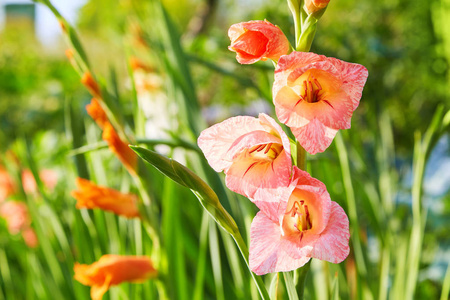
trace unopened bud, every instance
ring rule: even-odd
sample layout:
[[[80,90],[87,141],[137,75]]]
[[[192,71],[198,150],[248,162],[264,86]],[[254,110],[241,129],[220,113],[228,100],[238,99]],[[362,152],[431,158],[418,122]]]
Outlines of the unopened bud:
[[[102,99],[100,89],[97,83],[94,79],[89,71],[86,71],[83,75],[81,79],[81,82],[89,91],[95,98]]]
[[[305,6],[308,13],[311,14],[323,9],[327,6],[330,0],[306,0],[305,2]]]

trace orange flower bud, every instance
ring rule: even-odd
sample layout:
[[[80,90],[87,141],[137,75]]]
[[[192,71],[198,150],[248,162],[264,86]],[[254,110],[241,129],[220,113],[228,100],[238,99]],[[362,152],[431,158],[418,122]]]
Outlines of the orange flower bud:
[[[135,152],[129,148],[127,144],[121,140],[119,136],[111,124],[109,122],[104,125],[102,139],[107,142],[111,151],[119,158],[122,163],[127,169],[132,174],[136,173],[137,163],[137,156]]]
[[[251,64],[261,60],[271,59],[277,62],[281,55],[288,54],[290,46],[289,42],[281,30],[281,29],[266,21],[250,21],[232,25],[229,30],[228,35],[231,41],[231,45],[229,46],[229,50],[236,52],[236,58],[239,63],[244,64]]]
[[[92,98],[91,103],[85,106],[88,113],[92,118],[98,125],[99,127],[103,129],[106,123],[109,123],[108,118],[105,112],[96,98]]]
[[[157,276],[157,271],[154,267],[152,261],[147,256],[131,256],[109,255],[103,255],[99,260],[90,265],[76,263],[74,266],[74,279],[87,286],[91,286],[91,298],[94,300],[101,300],[103,296],[111,286],[119,284],[123,282],[132,282],[139,283]]]
[[[66,49],[65,53],[66,57],[70,60],[68,61],[72,61],[74,57],[74,53],[72,49],[68,48],[69,49]]]
[[[306,0],[305,2],[305,6],[308,13],[311,14],[324,8],[327,6],[330,0]]]
[[[140,69],[146,72],[151,72],[154,70],[149,66],[147,65],[137,58],[135,57],[131,57],[130,60],[130,64],[131,68],[135,71]]]
[[[60,27],[64,33],[67,33],[67,29],[65,24],[64,21],[63,21],[60,19],[58,19],[58,24],[59,22]]]
[[[139,217],[139,213],[137,205],[138,197],[132,194],[125,194],[113,189],[96,185],[92,182],[88,180],[80,178],[77,178],[76,185],[77,183],[78,190],[74,190],[71,194],[77,201],[76,208],[80,209],[83,208],[92,209],[99,208],[103,210],[110,211],[116,214],[129,218]]]
[[[86,71],[83,75],[81,79],[81,82],[88,90],[93,96],[100,99],[102,98],[101,94],[100,89],[97,83],[92,76],[92,74],[88,71]]]

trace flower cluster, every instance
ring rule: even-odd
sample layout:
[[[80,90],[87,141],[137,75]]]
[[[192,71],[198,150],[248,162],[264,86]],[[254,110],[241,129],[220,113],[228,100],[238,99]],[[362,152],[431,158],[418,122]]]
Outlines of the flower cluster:
[[[228,188],[249,198],[260,210],[251,224],[250,263],[251,270],[259,275],[271,272],[288,271],[301,267],[313,257],[335,263],[342,262],[349,254],[349,222],[344,210],[331,199],[324,184],[292,164],[290,140],[277,122],[268,115],[260,114],[258,118],[243,116],[232,117],[203,131],[198,140],[198,144],[211,166],[218,172],[224,171]],[[286,37],[278,27],[266,21],[251,21],[232,25],[228,32],[231,42],[230,50],[236,52],[237,61],[244,65],[270,59],[277,63],[273,88],[273,101],[278,120],[290,128],[299,145],[311,154],[325,151],[331,143],[338,130],[350,128],[352,112],[357,108],[368,73],[365,67],[309,52],[290,52],[291,47]],[[322,10],[329,1],[305,1],[306,10],[312,13]]]

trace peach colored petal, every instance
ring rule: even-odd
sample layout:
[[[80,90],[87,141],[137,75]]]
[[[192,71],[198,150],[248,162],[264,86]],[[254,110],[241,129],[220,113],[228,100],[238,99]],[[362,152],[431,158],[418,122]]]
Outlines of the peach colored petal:
[[[273,272],[282,272],[294,270],[302,266],[311,258],[305,255],[311,249],[305,248],[303,251],[305,252],[303,256],[295,252],[299,250],[290,240],[281,238],[280,225],[269,218],[262,212],[258,212],[253,221],[251,227],[249,265],[251,270],[258,275],[262,275]],[[293,256],[297,256],[299,258],[293,258]]]
[[[320,235],[320,237],[315,244],[311,256],[316,258],[334,263],[341,263],[348,255],[350,250],[348,242],[350,237],[349,230],[349,223],[348,218],[343,209],[336,202],[332,201],[331,203],[330,216],[325,230]]]
[[[265,21],[250,21],[232,25],[228,32],[231,41],[230,50],[236,52],[236,58],[240,64],[250,64],[262,60],[271,59],[276,61],[283,55],[288,53],[290,46],[289,42],[286,37],[280,29],[269,22]]]
[[[302,147],[310,154],[314,154],[325,151],[329,146],[333,140],[338,130],[325,127],[318,119],[314,119],[305,126],[297,128],[291,128],[292,132],[297,138]]]
[[[263,128],[258,120],[255,118],[247,116],[238,116],[236,117],[230,118],[220,123],[216,124],[205,130],[201,133],[198,139],[198,145],[203,152],[211,167],[217,172],[227,169],[231,166],[232,161],[226,160],[227,153],[234,142],[241,136],[253,131],[259,130],[263,130]]]
[[[321,10],[327,6],[330,0],[305,0],[305,4],[304,4],[307,11],[310,14],[317,12],[317,11]]]
[[[275,121],[265,114],[260,114],[258,119],[250,117],[234,117],[213,126],[203,131],[198,139],[198,143],[209,163],[217,171],[224,170],[226,175],[226,185],[232,190],[251,198],[259,188],[275,189],[279,186],[288,186],[291,169],[290,144],[286,135]]]
[[[341,78],[343,82],[343,89],[350,98],[353,104],[353,112],[357,107],[362,95],[362,91],[368,77],[368,70],[363,66],[359,64],[352,63],[348,63],[335,58],[329,57],[328,59],[336,68],[341,75]]]
[[[347,216],[341,207],[331,200],[324,184],[295,166],[291,184],[288,188],[278,189],[276,194],[260,194],[266,197],[275,197],[277,201],[271,202],[256,198],[255,202],[261,210],[254,219],[251,226],[250,253],[250,267],[252,271],[259,275],[271,272],[289,271],[302,266],[312,257],[336,263],[342,261],[348,254],[349,229]]]
[[[226,184],[229,189],[250,198],[252,198],[258,189],[276,189],[283,186],[287,187],[288,186],[291,169],[291,162],[290,157],[285,156],[284,149],[277,158],[272,162],[257,162],[253,159],[242,159],[232,164],[228,171],[226,173]]]
[[[288,55],[282,56],[275,71],[275,79],[273,87],[273,97],[277,115],[281,122],[290,127],[302,146],[311,154],[324,151],[332,142],[337,130],[350,128],[352,112],[357,108],[362,94],[362,90],[368,75],[366,68],[360,65],[344,62],[337,59],[311,53],[293,52]]]

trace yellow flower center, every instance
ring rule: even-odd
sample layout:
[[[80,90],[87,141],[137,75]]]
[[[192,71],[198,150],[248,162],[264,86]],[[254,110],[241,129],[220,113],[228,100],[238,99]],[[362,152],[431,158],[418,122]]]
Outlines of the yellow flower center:
[[[267,144],[257,145],[249,149],[249,153],[251,157],[265,160],[268,159],[273,160],[277,158],[283,149],[283,145],[276,143],[271,143]]]
[[[282,227],[283,235],[296,235],[300,234],[300,240],[302,239],[305,231],[312,229],[313,225],[312,221],[312,217],[309,210],[307,205],[304,200],[293,199],[291,198],[288,204],[288,206],[284,215],[282,223]]]

